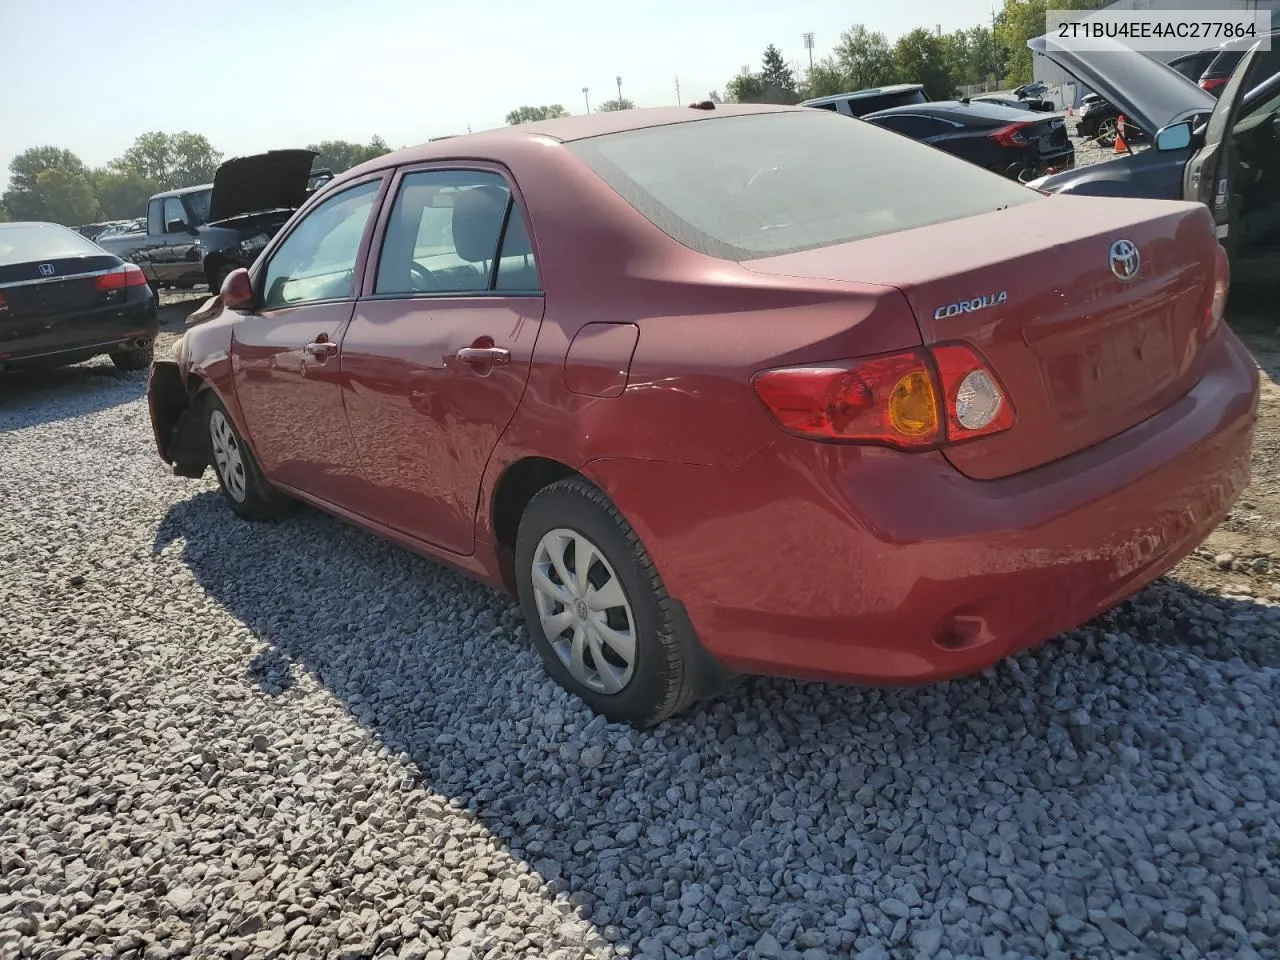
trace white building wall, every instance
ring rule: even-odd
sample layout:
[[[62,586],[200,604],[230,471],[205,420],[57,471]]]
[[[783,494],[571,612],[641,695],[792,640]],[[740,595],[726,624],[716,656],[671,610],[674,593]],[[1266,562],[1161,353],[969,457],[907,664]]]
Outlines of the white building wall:
[[[1216,9],[1237,11],[1244,10],[1267,9],[1272,11],[1273,26],[1280,27],[1280,0],[1116,0],[1103,9],[1110,10],[1203,10]],[[1053,88],[1061,88],[1059,99],[1063,107],[1078,105],[1081,98],[1090,91],[1046,57],[1036,54],[1033,59],[1033,77]],[[1149,54],[1167,62],[1184,53],[1196,52],[1197,46],[1182,51],[1159,51]]]

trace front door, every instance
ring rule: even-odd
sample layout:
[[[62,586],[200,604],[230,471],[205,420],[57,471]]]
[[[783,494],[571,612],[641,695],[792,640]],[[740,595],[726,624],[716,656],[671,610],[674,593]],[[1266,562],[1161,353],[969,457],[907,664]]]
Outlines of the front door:
[[[1258,48],[1257,44],[1240,61],[1213,110],[1206,128],[1204,144],[1190,159],[1184,172],[1183,199],[1205,203],[1213,213],[1217,236],[1229,254],[1233,254],[1236,240],[1234,228],[1238,205],[1236,152],[1233,131],[1242,98],[1248,89],[1246,79],[1251,75]]]
[[[333,194],[302,217],[258,272],[256,307],[243,313],[233,332],[232,359],[237,395],[253,449],[268,478],[335,505],[351,508],[358,503],[366,486],[343,406],[339,347],[352,316],[356,290],[382,180],[368,179]]]
[[[372,258],[365,290],[341,344],[348,420],[374,495],[370,501],[371,517],[417,539],[461,555],[471,554],[481,481],[487,462],[523,395],[543,312],[541,287],[524,215],[505,176],[493,169],[436,168],[404,171],[396,187],[396,200],[387,214],[376,272]]]

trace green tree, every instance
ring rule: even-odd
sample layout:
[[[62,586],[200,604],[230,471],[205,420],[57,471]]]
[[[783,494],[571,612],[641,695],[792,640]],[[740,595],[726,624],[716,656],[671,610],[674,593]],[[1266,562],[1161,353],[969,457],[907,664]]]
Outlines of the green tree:
[[[765,91],[761,75],[757,73],[747,72],[734,77],[726,84],[726,93],[730,102],[737,103],[759,103],[764,102]]]
[[[1033,78],[1033,53],[1027,45],[1029,39],[1044,35],[1047,29],[1046,14],[1049,9],[1092,11],[1107,5],[1108,0],[1004,0],[1003,6],[996,19],[995,34],[1006,54],[1005,82],[1009,85],[1017,85],[1030,82]]]
[[[809,70],[801,89],[802,99],[809,99],[853,91],[854,87],[848,76],[834,57],[828,56],[814,63],[813,67]]]
[[[336,175],[370,160],[390,152],[390,148],[380,136],[373,136],[367,145],[340,140],[331,140],[309,145],[308,149],[315,151],[318,155],[313,162],[313,169],[327,168]]]
[[[894,62],[897,75],[905,82],[923,84],[926,93],[931,100],[950,99],[954,94],[954,84],[944,56],[943,42],[934,33],[924,28],[916,28],[900,38],[894,46]]]
[[[112,170],[125,175],[133,175],[156,184],[161,191],[211,182],[223,155],[214,149],[205,136],[184,131],[174,134],[156,131],[141,134],[124,153],[108,165]]]
[[[9,167],[10,175],[9,187],[0,199],[10,217],[17,220],[32,220],[49,219],[49,205],[43,195],[40,176],[48,171],[63,171],[67,176],[45,179],[46,187],[64,189],[66,184],[87,179],[88,171],[82,161],[71,151],[52,146],[32,147],[12,159]],[[65,196],[61,202],[65,205]]]
[[[145,178],[136,171],[127,169],[115,169],[109,166],[93,172],[92,181],[101,209],[100,215],[105,219],[125,219],[145,216],[148,198],[162,189],[155,182]]]
[[[506,117],[506,123],[512,125],[570,116],[568,112],[561,104],[539,106],[522,106],[508,113]]]
[[[780,50],[775,45],[771,44],[766,47],[762,59],[762,70],[760,76],[764,102],[780,104],[794,104],[800,100],[793,70],[784,60]]]
[[[99,205],[87,172],[73,171],[61,166],[42,170],[36,177],[36,187],[42,206],[42,214],[40,218],[68,226],[73,226],[96,220],[99,214]]]
[[[597,112],[613,112],[634,109],[638,106],[628,98],[617,98],[601,103],[597,108]]]
[[[881,86],[895,81],[895,69],[893,51],[883,33],[868,30],[864,25],[858,24],[843,32],[834,52],[834,57],[848,85],[848,91]]]
[[[708,95],[708,99],[713,103],[720,104],[725,102],[718,91],[719,90],[711,90]]]

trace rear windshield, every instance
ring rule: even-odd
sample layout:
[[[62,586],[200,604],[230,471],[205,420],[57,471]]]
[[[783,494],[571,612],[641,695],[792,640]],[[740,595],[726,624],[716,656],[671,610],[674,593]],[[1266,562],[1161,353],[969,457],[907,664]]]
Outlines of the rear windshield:
[[[1041,199],[1042,195],[1017,183],[870,123],[822,111],[808,110],[710,119],[599,136],[566,144],[613,189],[672,239],[706,255],[737,261],[787,254],[957,219]]]
[[[869,113],[900,106],[912,105],[929,102],[922,89],[915,89],[891,94],[882,94],[859,98],[851,98],[849,104],[851,112],[856,116],[861,116]]]
[[[0,224],[0,266],[39,261],[103,254],[103,250],[71,229],[53,224],[32,223],[28,224]]]

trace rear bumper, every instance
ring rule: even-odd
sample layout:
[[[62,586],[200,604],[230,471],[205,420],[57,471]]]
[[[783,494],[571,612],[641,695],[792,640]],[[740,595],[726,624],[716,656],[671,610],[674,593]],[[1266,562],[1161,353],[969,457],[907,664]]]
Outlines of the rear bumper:
[[[43,316],[6,318],[0,313],[0,363],[9,364],[57,358],[68,355],[91,355],[126,348],[139,336],[153,341],[160,330],[156,301],[149,291],[142,287],[144,295],[132,302],[70,313]]]
[[[165,462],[172,465],[175,475],[197,478],[201,476],[208,464],[208,445],[202,432],[203,426],[199,419],[199,410],[193,399],[178,362],[166,359],[153,361],[148,378],[147,393],[148,408],[158,455]]]
[[[1213,356],[1202,382],[1177,403],[1113,440],[1006,480],[972,481],[955,471],[942,456],[782,439],[731,470],[631,461],[596,461],[585,471],[614,498],[646,544],[670,594],[683,602],[702,643],[719,662],[738,671],[870,683],[912,684],[969,673],[1092,619],[1166,572],[1210,533],[1248,482],[1259,376],[1252,359],[1234,335],[1226,332],[1205,350]]]

